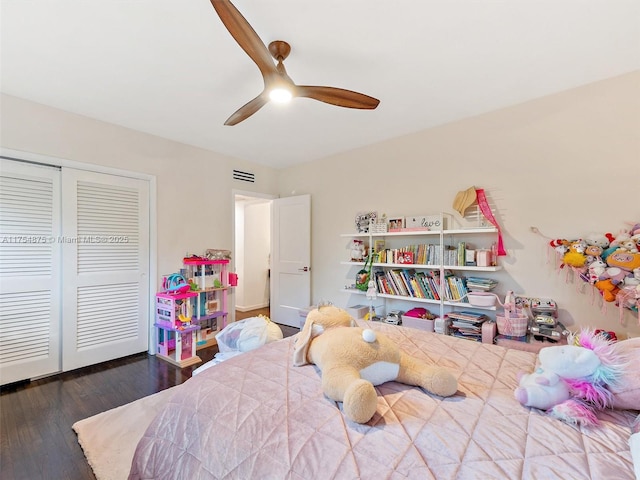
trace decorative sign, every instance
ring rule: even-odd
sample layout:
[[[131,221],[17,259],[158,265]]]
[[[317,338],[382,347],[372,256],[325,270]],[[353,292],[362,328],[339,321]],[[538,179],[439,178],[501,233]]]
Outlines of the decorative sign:
[[[431,230],[439,230],[442,228],[446,228],[444,224],[444,219],[441,219],[441,215],[426,215],[424,216],[410,216],[406,217],[406,228],[427,228]]]

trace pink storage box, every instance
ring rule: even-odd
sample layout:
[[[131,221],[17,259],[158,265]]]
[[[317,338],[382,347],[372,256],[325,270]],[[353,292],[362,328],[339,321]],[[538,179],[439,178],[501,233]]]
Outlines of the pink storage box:
[[[427,331],[432,332],[434,331],[434,320],[431,320],[415,317],[403,315],[402,317],[402,325],[406,327]]]

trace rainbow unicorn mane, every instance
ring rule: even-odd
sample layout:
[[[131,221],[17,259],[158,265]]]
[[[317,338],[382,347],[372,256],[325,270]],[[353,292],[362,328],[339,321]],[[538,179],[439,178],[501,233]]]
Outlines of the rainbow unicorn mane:
[[[591,329],[583,329],[578,333],[569,335],[568,344],[585,348],[593,351],[599,359],[601,363],[594,373],[585,378],[577,379],[564,379],[575,396],[599,408],[606,408],[610,406],[612,401],[612,394],[609,387],[615,386],[619,383],[626,366],[613,347],[614,342],[603,335],[597,334]]]

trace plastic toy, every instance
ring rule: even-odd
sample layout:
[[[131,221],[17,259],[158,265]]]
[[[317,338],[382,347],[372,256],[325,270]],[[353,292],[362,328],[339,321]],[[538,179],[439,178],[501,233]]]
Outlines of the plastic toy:
[[[355,321],[346,311],[330,305],[318,307],[308,313],[304,326],[296,340],[293,361],[294,366],[316,364],[322,372],[322,388],[326,396],[335,401],[343,403],[344,412],[347,418],[358,423],[366,423],[373,417],[377,406],[377,394],[374,386],[390,381],[396,381],[410,385],[419,386],[429,392],[445,397],[453,395],[457,390],[457,381],[453,375],[443,368],[426,364],[406,354],[388,337],[373,330],[353,327]]]
[[[515,397],[522,405],[546,410],[546,413],[570,424],[594,425],[598,423],[596,415],[597,410],[611,407],[613,399],[610,387],[617,386],[623,373],[624,363],[613,347],[613,341],[605,335],[597,334],[593,331],[586,329],[577,334],[571,334],[568,339],[568,345],[547,347],[540,350],[539,357],[540,366],[535,372],[519,375],[519,384],[514,393]]]
[[[183,276],[179,274],[171,274],[163,279],[163,288],[165,292],[175,294],[179,294],[187,292],[191,289],[191,286]]]

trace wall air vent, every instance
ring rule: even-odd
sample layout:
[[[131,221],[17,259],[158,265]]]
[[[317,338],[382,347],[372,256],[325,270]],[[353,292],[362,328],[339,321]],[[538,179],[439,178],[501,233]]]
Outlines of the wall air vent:
[[[246,182],[255,183],[255,175],[252,173],[245,172],[233,169],[233,179]]]

